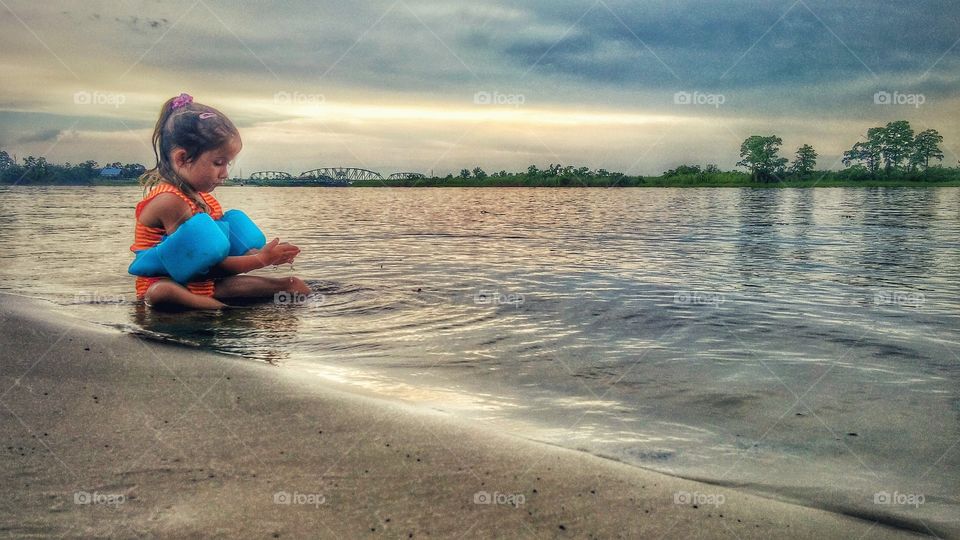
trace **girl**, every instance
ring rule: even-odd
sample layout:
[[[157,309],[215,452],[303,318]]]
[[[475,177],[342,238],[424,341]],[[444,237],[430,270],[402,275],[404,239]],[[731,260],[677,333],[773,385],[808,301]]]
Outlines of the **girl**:
[[[131,247],[132,252],[156,246],[163,236],[173,233],[179,225],[198,212],[208,213],[215,220],[223,216],[221,206],[210,193],[228,178],[228,165],[241,150],[242,144],[238,131],[232,122],[216,109],[193,102],[193,98],[185,93],[164,103],[152,139],[157,165],[141,177],[141,183],[148,192],[136,207],[135,242]],[[209,273],[206,280],[191,282],[183,286],[166,277],[137,277],[136,282],[136,296],[151,305],[164,304],[196,309],[217,309],[225,306],[222,300],[241,297],[248,298],[271,297],[279,293],[310,294],[310,288],[297,277],[279,278],[239,275],[260,268],[292,262],[299,252],[298,247],[275,238],[259,250],[252,249],[244,255],[227,257]]]

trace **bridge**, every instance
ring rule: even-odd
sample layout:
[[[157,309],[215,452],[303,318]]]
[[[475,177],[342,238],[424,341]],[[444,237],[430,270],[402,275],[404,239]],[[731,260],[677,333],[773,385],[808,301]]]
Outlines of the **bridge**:
[[[420,173],[406,172],[397,172],[389,175],[389,179],[400,180],[411,180],[424,179],[425,175]]]
[[[352,182],[358,180],[383,180],[382,176],[376,172],[360,168],[332,167],[314,169],[301,173],[298,178],[303,179],[326,179]]]
[[[351,185],[354,181],[371,180],[383,180],[382,174],[364,168],[340,167],[325,167],[305,171],[296,176],[280,171],[261,171],[250,174],[249,180],[274,181],[285,184],[330,185],[336,186]],[[426,178],[424,174],[412,172],[399,172],[388,175],[390,180],[416,180]]]
[[[293,178],[289,173],[278,171],[262,171],[251,174],[250,179],[253,180],[288,180]]]

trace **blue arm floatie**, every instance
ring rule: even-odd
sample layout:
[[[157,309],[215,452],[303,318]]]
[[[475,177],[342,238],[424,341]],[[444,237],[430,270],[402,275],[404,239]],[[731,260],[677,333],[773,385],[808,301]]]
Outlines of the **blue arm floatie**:
[[[266,239],[264,234],[246,214],[239,210],[234,209],[226,211],[219,222],[229,224],[229,232],[228,236],[230,244],[229,255],[234,256],[244,255],[248,251],[253,248],[259,249],[263,248],[266,243]]]
[[[195,215],[180,225],[174,233],[166,237],[155,247],[137,252],[134,260],[128,268],[130,274],[145,277],[169,276],[176,282],[184,284],[208,273],[210,269],[229,255],[241,255],[252,248],[262,248],[265,244],[265,237],[259,229],[241,210],[231,210],[225,213],[222,220],[216,222],[207,214],[203,213]]]

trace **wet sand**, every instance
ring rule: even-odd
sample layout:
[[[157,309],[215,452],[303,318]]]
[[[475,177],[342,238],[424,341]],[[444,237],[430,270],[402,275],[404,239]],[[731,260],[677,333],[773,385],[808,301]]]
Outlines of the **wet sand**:
[[[876,522],[767,499],[725,488],[667,476],[586,454],[534,442],[490,430],[444,414],[355,393],[286,368],[149,341],[78,320],[47,302],[0,294],[0,417],[3,457],[0,475],[6,497],[0,498],[0,537],[177,537],[346,538],[367,537],[412,538],[902,538],[916,535]]]

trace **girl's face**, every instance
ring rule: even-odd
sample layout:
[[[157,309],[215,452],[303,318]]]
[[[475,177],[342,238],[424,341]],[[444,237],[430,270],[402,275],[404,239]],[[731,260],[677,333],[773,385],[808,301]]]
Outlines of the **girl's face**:
[[[178,175],[198,192],[211,192],[228,178],[228,169],[229,165],[239,153],[242,147],[239,137],[233,137],[221,147],[206,151],[191,162],[185,161],[186,151],[180,148],[173,149],[173,163]]]

